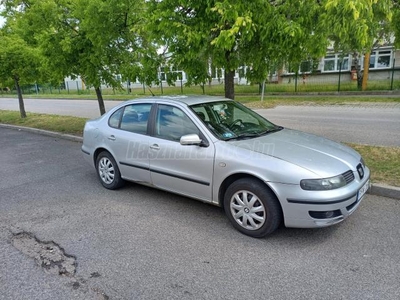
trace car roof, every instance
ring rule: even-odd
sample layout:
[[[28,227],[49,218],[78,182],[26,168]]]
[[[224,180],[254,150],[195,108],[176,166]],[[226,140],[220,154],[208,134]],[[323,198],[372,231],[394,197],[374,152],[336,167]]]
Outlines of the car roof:
[[[227,101],[231,101],[231,99],[228,99],[221,96],[217,96],[195,95],[191,95],[187,96],[183,95],[174,95],[176,96],[170,95],[172,96],[158,96],[142,98],[138,98],[133,100],[130,100],[130,102],[144,101],[148,100],[155,101],[159,101],[178,102],[183,103],[189,106],[204,103],[210,102]]]

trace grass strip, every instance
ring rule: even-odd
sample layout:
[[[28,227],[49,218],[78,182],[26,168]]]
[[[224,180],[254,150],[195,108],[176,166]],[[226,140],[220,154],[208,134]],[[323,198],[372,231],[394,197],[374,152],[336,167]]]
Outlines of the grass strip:
[[[348,144],[362,155],[367,165],[371,170],[371,178],[374,183],[382,183],[400,187],[400,147],[387,147],[352,144]],[[87,119],[84,118],[32,113],[28,113],[26,119],[21,119],[18,111],[10,111],[0,110],[0,123],[6,124],[17,125],[41,129],[75,135],[82,136],[84,125]]]
[[[372,182],[377,183],[383,183],[394,186],[400,187],[400,147],[392,147],[374,146],[354,144],[347,144],[360,153],[364,159],[366,164],[371,170],[371,176]]]
[[[0,123],[14,125],[29,127],[34,128],[75,135],[79,136],[83,136],[83,130],[85,123],[87,119],[83,118],[68,116],[62,116],[46,114],[31,113],[27,113],[27,118],[21,119],[19,111],[14,111],[0,110]]]

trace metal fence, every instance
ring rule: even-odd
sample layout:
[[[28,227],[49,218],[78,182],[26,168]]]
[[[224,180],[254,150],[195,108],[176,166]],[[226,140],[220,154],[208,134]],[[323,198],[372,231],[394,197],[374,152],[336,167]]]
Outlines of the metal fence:
[[[287,74],[277,77],[267,79],[264,91],[266,95],[271,94],[287,93],[292,94],[300,93],[349,92],[359,90],[356,78],[352,72],[346,71],[347,72],[325,73],[321,73]],[[158,85],[146,86],[139,83],[122,83],[122,89],[115,89],[105,86],[101,87],[103,95],[125,95],[130,94],[134,95],[169,94],[224,94],[224,84],[223,80],[219,79],[200,86],[186,86],[184,81],[177,81],[174,86],[169,86],[165,81]],[[69,95],[95,95],[94,89],[86,87],[81,80],[68,80],[57,86],[49,84],[39,84],[25,85],[21,87],[23,94],[28,95]],[[376,70],[370,70],[368,82],[367,91],[391,91],[400,90],[400,68],[392,68],[394,69]],[[245,78],[235,78],[235,90],[236,94],[261,94],[261,84],[252,84],[247,82]],[[3,88],[0,87],[0,95],[6,96],[12,94],[16,94],[15,89]]]

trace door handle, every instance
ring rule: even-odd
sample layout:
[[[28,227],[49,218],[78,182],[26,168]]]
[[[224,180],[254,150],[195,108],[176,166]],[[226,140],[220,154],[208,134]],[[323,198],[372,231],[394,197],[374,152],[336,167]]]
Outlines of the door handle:
[[[154,144],[150,146],[150,149],[155,150],[160,150],[160,147],[156,144]]]
[[[113,135],[112,135],[108,137],[109,140],[114,141],[116,140],[115,136]]]

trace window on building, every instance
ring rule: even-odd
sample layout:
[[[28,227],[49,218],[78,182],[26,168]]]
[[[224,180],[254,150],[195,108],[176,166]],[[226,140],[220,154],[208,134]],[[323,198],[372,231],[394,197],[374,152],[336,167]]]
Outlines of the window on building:
[[[160,72],[160,80],[162,81],[166,81],[166,76],[165,72]]]
[[[313,66],[312,61],[303,61],[300,65],[300,73],[311,73],[312,71]]]
[[[221,68],[217,68],[213,67],[211,69],[211,77],[214,79],[219,79],[223,77],[223,70]]]
[[[300,65],[298,69],[298,74],[311,73],[313,69],[313,61],[311,60],[307,60],[309,61],[304,61],[300,63]],[[288,73],[295,74],[296,72],[296,67],[292,65],[289,64]]]
[[[327,55],[323,60],[323,72],[336,72],[340,70],[345,71],[346,71],[350,70],[349,59],[349,55],[343,56],[342,55],[342,54],[330,54],[332,55]]]
[[[379,50],[371,52],[370,61],[369,68],[372,69],[390,68],[391,67],[392,55],[392,51],[390,50]]]

